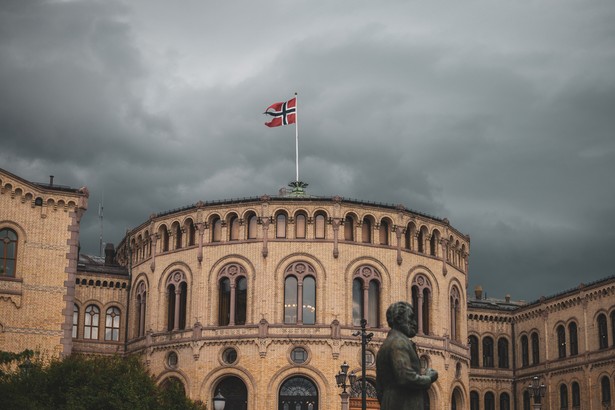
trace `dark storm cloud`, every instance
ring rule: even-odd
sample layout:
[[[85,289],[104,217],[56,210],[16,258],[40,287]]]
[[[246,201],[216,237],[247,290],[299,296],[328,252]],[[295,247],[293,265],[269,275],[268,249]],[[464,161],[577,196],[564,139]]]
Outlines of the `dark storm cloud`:
[[[310,184],[310,193],[397,204],[451,220],[452,225],[471,235],[470,288],[480,283],[491,296],[532,299],[612,274],[608,258],[615,231],[613,176],[615,172],[615,99],[614,6],[608,3],[578,4],[572,1],[517,3],[472,1],[462,4],[389,2],[385,7],[361,0],[352,4],[275,1],[267,7],[257,2],[226,2],[214,5],[188,0],[178,8],[164,1],[75,1],[5,2],[0,7],[0,130],[2,167],[35,182],[55,173],[57,182],[91,188],[90,209],[82,223],[81,245],[86,252],[98,253],[97,205],[105,197],[105,240],[118,243],[126,229],[143,223],[150,214],[206,200],[273,194],[295,177],[294,128],[264,128],[264,107],[299,92],[300,178]]]

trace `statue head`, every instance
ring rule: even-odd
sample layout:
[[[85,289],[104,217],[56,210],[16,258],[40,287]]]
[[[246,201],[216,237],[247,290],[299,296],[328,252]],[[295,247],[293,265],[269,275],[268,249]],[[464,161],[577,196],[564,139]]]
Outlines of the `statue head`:
[[[386,314],[388,325],[393,329],[395,329],[401,332],[410,338],[414,337],[416,335],[418,327],[413,307],[407,302],[401,301],[392,304],[388,307]]]

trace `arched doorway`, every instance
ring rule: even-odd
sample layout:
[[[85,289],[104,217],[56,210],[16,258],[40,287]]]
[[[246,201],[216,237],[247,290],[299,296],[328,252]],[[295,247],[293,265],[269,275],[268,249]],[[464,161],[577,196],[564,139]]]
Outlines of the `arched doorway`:
[[[280,388],[278,400],[279,403],[278,410],[318,410],[318,391],[316,385],[310,380],[304,377],[297,376],[287,379]]]
[[[215,395],[219,392],[225,397],[226,401],[225,409],[236,410],[247,410],[247,388],[241,379],[235,376],[229,376],[222,379],[215,387],[213,395]]]
[[[351,387],[350,396],[350,410],[358,410],[362,408],[362,380],[358,379]],[[380,409],[379,403],[377,399],[376,389],[374,380],[366,378],[366,403],[368,408],[373,409]]]
[[[456,387],[453,391],[451,399],[451,410],[459,410],[463,409],[462,394],[462,393],[459,387]]]

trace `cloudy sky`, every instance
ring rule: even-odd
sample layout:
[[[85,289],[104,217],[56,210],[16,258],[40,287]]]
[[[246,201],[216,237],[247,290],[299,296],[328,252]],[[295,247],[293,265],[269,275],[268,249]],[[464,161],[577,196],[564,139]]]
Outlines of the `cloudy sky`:
[[[3,0],[0,4],[0,166],[28,180],[45,182],[55,174],[55,183],[91,189],[90,208],[83,221],[81,238],[83,251],[97,255],[99,234],[97,207],[104,197],[104,240],[118,244],[126,230],[146,220],[150,214],[205,201],[275,193],[295,178],[294,127],[266,128],[262,112],[269,104],[299,95],[300,179],[309,183],[310,194],[345,197],[396,204],[444,218],[471,237],[470,289],[480,283],[489,296],[531,300],[615,274],[612,261],[615,243],[615,3],[611,1],[536,0],[502,1],[273,1],[137,0],[70,1]]]

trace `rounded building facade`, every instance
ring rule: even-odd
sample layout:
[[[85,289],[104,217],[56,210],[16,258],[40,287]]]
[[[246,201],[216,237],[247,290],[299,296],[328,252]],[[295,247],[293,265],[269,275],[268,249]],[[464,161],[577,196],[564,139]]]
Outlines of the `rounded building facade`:
[[[448,221],[411,211],[403,207],[341,199],[289,195],[204,203],[156,215],[128,233],[118,247],[117,260],[129,270],[130,288],[127,302],[126,353],[140,353],[160,383],[180,382],[188,396],[212,406],[212,399],[219,391],[232,409],[340,409],[340,391],[334,377],[345,361],[361,380],[361,338],[355,335],[363,319],[367,320],[367,331],[375,334],[367,347],[366,394],[374,400],[375,356],[388,331],[385,315],[388,305],[401,299],[414,304],[420,328],[416,340],[422,363],[439,371],[440,377],[427,394],[430,408],[468,408],[470,355],[467,346],[467,305],[466,296],[469,237],[452,228]],[[360,396],[360,382],[351,387],[351,396]]]

